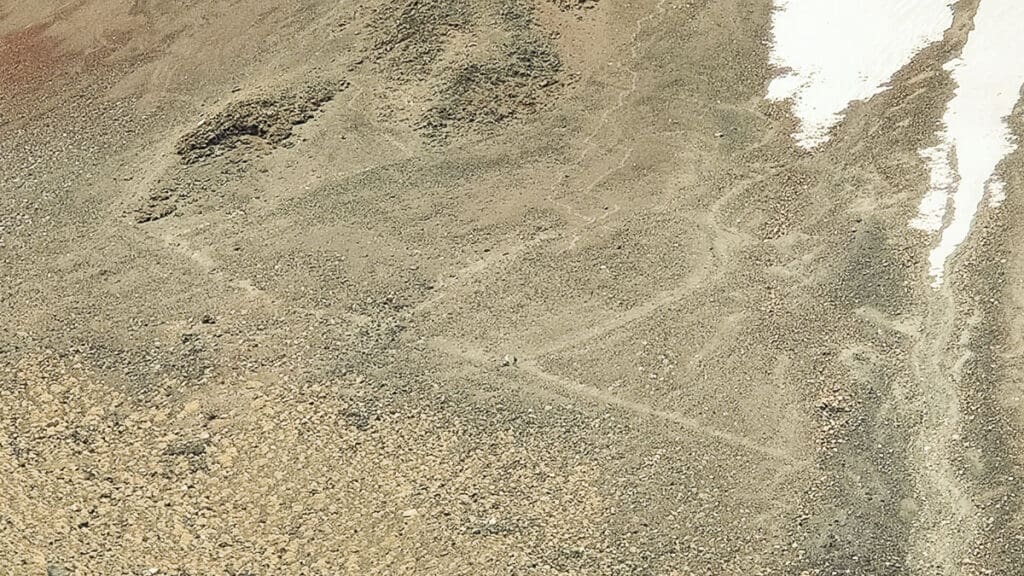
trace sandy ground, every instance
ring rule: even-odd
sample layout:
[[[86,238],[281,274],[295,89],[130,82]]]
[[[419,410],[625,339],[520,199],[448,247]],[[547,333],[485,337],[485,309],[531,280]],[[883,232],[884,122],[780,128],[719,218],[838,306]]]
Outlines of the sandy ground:
[[[1010,157],[1002,172],[1009,194],[1001,209],[984,213],[939,291],[927,278],[928,236],[907,227],[928,184],[922,160],[953,87],[941,64],[962,47],[976,1],[958,3],[957,25],[894,78],[891,89],[851,108],[829,143],[808,153],[790,139],[795,123],[785,104],[766,102],[768,1],[383,0],[378,2],[77,0],[71,2],[0,0],[0,573],[13,575],[528,574],[786,575],[1024,575],[1023,369],[1024,283],[1024,152]]]

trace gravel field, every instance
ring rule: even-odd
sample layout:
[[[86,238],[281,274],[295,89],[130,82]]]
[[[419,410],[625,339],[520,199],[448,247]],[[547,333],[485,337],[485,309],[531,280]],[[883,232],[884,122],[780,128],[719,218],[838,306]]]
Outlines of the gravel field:
[[[798,92],[767,98],[781,59],[772,53],[774,7],[770,0],[180,0],[0,0],[0,576],[474,575],[863,576],[1024,576],[1024,194],[1024,152],[1009,150],[994,170],[1005,198],[976,212],[969,234],[935,278],[936,229],[912,226],[940,168],[925,155],[964,108],[947,62],[964,57],[987,0],[950,3],[947,26],[893,61],[890,80],[855,94],[833,122],[801,123]],[[1007,134],[1024,132],[1020,104],[1005,120]]]

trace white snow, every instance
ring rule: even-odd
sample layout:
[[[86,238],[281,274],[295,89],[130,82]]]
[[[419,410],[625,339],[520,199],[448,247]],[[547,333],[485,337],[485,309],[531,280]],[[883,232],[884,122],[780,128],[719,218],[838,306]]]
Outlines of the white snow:
[[[794,136],[800,146],[810,150],[828,140],[830,129],[840,122],[843,113],[851,102],[865,100],[884,90],[891,77],[912,59],[918,51],[941,38],[952,22],[954,0],[777,0],[772,22],[774,40],[770,63],[786,71],[770,83],[767,98],[774,100],[791,100],[794,114],[800,120],[800,129]]]
[[[938,243],[929,256],[930,273],[936,286],[941,285],[947,260],[968,236],[975,215],[987,191],[990,205],[998,207],[1005,195],[1005,184],[993,175],[999,162],[1017,147],[1005,120],[1019,99],[1024,77],[1024,0],[981,0],[974,21],[974,27],[960,56],[946,65],[958,87],[943,116],[944,127],[938,134],[940,145],[920,151],[928,164],[931,174],[929,192],[922,201],[919,216],[910,225],[929,231],[937,231],[947,219],[947,209],[953,209]]]
[[[891,78],[923,48],[941,39],[952,23],[955,0],[777,0],[772,18],[773,38],[771,62],[784,72],[769,84],[767,98],[778,101],[789,101],[800,125],[793,138],[807,150],[828,141],[830,130],[839,123],[850,103],[865,100],[886,89]],[[1017,147],[1005,120],[1019,99],[1024,77],[1024,0],[980,0],[973,28],[959,57],[946,64],[957,89],[945,112],[936,145],[920,151],[930,173],[929,187],[911,227],[942,234],[929,256],[929,269],[936,286],[942,283],[946,262],[967,237],[976,213],[986,196],[990,207],[997,207],[1006,196],[1005,184],[994,175],[999,162]]]
[[[929,191],[921,201],[918,217],[911,221],[911,226],[920,229],[931,232],[936,232],[941,229],[945,215],[950,193],[956,181],[956,174],[949,160],[952,150],[952,146],[945,134],[940,132],[940,143],[933,147],[921,150],[920,154],[927,162],[930,174]]]

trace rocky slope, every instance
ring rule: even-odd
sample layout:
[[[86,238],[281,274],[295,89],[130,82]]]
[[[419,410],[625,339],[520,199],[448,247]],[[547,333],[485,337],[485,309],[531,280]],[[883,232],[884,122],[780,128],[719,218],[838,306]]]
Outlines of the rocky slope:
[[[0,574],[35,574],[681,574],[1019,574],[1024,562],[1019,359],[1019,201],[985,217],[941,292],[927,286],[928,238],[906,226],[928,184],[921,157],[952,87],[940,66],[963,44],[956,28],[897,75],[890,90],[852,108],[827,145],[809,154],[791,141],[794,119],[784,103],[767,102],[769,2],[474,0],[159,2],[144,0],[0,2],[0,478]],[[1021,186],[1019,152],[1005,172],[1008,191]]]

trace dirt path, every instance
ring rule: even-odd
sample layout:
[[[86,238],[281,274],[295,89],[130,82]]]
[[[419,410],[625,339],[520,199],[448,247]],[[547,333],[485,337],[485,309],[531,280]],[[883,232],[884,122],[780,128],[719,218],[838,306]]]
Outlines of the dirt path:
[[[912,525],[911,544],[908,562],[915,574],[961,575],[963,563],[979,534],[979,516],[954,462],[961,453],[961,428],[962,416],[959,394],[961,368],[972,353],[966,348],[968,330],[958,330],[957,310],[951,287],[947,286],[933,292],[919,336],[911,351],[913,378],[904,389],[893,390],[899,396],[898,405],[909,417],[918,421],[908,452],[908,459],[914,474],[916,495],[920,503],[918,516]]]

